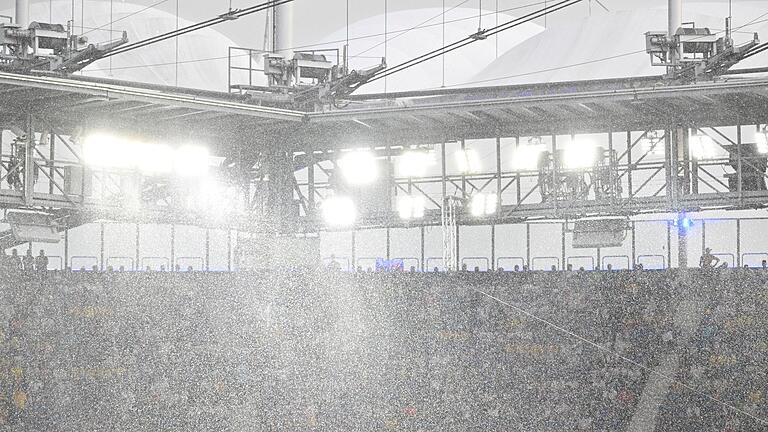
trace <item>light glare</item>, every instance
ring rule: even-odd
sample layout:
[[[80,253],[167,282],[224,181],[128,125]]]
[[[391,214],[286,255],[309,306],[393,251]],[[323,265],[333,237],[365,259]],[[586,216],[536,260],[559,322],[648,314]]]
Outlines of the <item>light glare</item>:
[[[478,217],[488,216],[497,213],[498,198],[496,194],[478,194],[473,196],[470,205],[470,211],[473,217]]]
[[[398,212],[402,220],[420,219],[424,217],[425,205],[424,198],[420,196],[403,195],[398,197]]]
[[[695,134],[690,136],[689,142],[690,152],[692,157],[700,160],[711,159],[715,157],[715,147],[714,140],[709,136],[701,134]]]
[[[337,161],[343,176],[347,183],[353,185],[365,185],[373,183],[378,177],[378,165],[373,153],[368,150],[355,150],[344,155]]]
[[[480,172],[482,168],[479,156],[475,150],[471,149],[466,149],[464,150],[460,150],[456,152],[456,161],[459,172],[466,174],[471,173],[476,173]]]
[[[756,145],[758,153],[763,154],[768,154],[768,129],[762,129],[757,132],[755,136]]]
[[[412,178],[417,177],[423,177],[426,175],[427,169],[435,164],[434,154],[432,152],[422,151],[407,151],[399,158],[398,169],[399,176]]]
[[[338,227],[349,226],[355,223],[356,215],[356,210],[354,204],[349,197],[329,197],[323,201],[321,207],[322,214],[325,221],[329,226],[334,226]]]
[[[567,169],[584,169],[593,167],[596,161],[596,148],[593,143],[584,141],[575,141],[565,147],[563,154],[563,167]]]
[[[529,144],[520,146],[513,152],[512,167],[514,171],[530,171],[538,169],[542,153],[546,150],[545,144]]]

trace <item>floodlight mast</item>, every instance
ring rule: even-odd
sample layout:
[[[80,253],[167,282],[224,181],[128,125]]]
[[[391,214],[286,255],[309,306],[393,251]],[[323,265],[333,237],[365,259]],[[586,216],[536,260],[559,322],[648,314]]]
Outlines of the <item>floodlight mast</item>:
[[[29,10],[30,6],[29,4],[29,0],[16,0],[15,5],[15,24],[19,26],[24,29],[29,28]]]
[[[668,0],[668,36],[670,39],[674,38],[678,30],[682,25],[682,16],[683,4],[682,0]],[[671,61],[676,64],[679,60],[679,56],[678,47],[674,45],[670,45],[669,49],[669,53]]]

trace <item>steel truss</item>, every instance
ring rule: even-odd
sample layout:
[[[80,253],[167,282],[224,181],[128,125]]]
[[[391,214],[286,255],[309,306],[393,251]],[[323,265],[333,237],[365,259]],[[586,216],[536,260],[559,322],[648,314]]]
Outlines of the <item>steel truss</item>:
[[[497,136],[494,145],[486,142],[475,144],[475,148],[492,148],[493,158],[484,162],[487,167],[492,166],[496,169],[472,173],[451,173],[444,170],[450,156],[445,143],[428,146],[435,149],[443,169],[442,174],[417,178],[405,178],[392,175],[393,170],[385,170],[385,182],[394,197],[400,194],[414,194],[423,197],[427,205],[426,215],[421,221],[400,221],[396,214],[362,214],[358,224],[358,228],[384,228],[443,225],[445,210],[443,204],[453,197],[470,197],[477,193],[496,194],[500,210],[494,215],[478,218],[463,212],[456,215],[458,223],[464,225],[493,225],[545,219],[567,220],[598,216],[628,216],[651,213],[672,213],[724,209],[729,210],[763,208],[768,202],[768,193],[764,190],[745,190],[743,180],[745,171],[755,166],[763,155],[747,155],[746,147],[754,148],[755,143],[743,141],[745,129],[756,129],[758,125],[740,125],[733,127],[681,127],[660,131],[664,154],[658,154],[658,148],[641,148],[648,137],[657,131],[632,131],[591,134],[590,138],[602,138],[609,151],[617,154],[613,169],[622,193],[616,196],[602,196],[593,190],[581,199],[542,200],[538,170],[517,170],[503,169],[509,163],[502,153],[502,141],[507,142],[507,150],[517,149],[526,138]],[[302,203],[302,208],[313,208],[335,185],[329,180],[334,167],[332,160],[337,155],[315,152],[311,176],[303,176],[296,196]],[[719,154],[699,161],[690,156],[688,137],[692,132],[710,137]],[[382,158],[401,154],[404,149],[398,146],[388,146],[377,151]],[[555,135],[548,137],[550,149],[555,154],[560,148],[559,141],[566,137]],[[323,223],[315,215],[307,214],[306,221],[319,224]],[[469,145],[468,139],[453,144],[456,149],[463,149]],[[316,172],[323,172],[325,179],[319,179]],[[761,175],[763,180],[768,179],[764,169]],[[307,196],[313,196],[313,202],[308,201]],[[728,184],[730,177],[735,187]]]
[[[768,201],[767,191],[744,188],[745,180],[759,163],[747,148],[754,145],[752,129],[768,122],[768,80],[751,80],[666,87],[656,86],[656,77],[462,90],[407,94],[394,101],[387,98],[367,100],[338,111],[309,113],[260,107],[228,94],[84,79],[68,79],[0,74],[0,92],[8,102],[0,107],[0,128],[7,132],[0,143],[0,207],[38,209],[59,215],[63,228],[98,219],[173,223],[281,232],[312,232],[325,229],[317,208],[332,189],[336,159],[341,149],[364,146],[373,148],[386,163],[381,187],[376,189],[378,208],[373,212],[361,212],[356,229],[442,225],[443,204],[449,196],[467,199],[478,193],[496,194],[499,209],[492,215],[480,217],[457,213],[457,225],[492,225],[544,219],[570,220],[584,217],[724,209],[762,208]],[[223,221],[208,220],[188,211],[166,179],[143,179],[139,212],[126,201],[133,174],[114,170],[95,171],[84,165],[77,142],[84,129],[112,124],[121,132],[157,140],[197,137],[212,145],[212,153],[225,159],[221,173],[240,188],[244,212]],[[616,157],[609,164],[621,192],[596,195],[593,189],[580,199],[541,200],[537,170],[517,171],[509,167],[509,153],[533,136],[540,137],[554,154],[575,137],[587,136]],[[401,152],[415,147],[434,151],[441,168],[422,178],[399,177],[394,167]],[[479,171],[460,173],[448,167],[452,151],[469,147],[490,155]],[[424,219],[403,222],[395,211],[395,200],[402,194],[422,195],[427,205]],[[6,177],[19,168],[10,143],[18,136],[28,135],[24,154],[30,158],[22,187],[10,187]],[[709,136],[720,150],[712,157],[700,160],[691,157],[689,138],[692,132]],[[663,154],[643,146],[649,134],[664,140]],[[73,182],[79,172],[87,181]]]

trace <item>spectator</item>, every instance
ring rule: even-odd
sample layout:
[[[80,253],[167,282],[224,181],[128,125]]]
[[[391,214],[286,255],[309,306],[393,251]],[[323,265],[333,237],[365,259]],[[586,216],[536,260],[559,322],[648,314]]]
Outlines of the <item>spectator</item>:
[[[187,272],[193,272],[194,270],[192,266],[188,266],[187,268]]]
[[[119,272],[123,272],[125,271],[125,267],[124,265],[120,265],[118,270]]]
[[[700,261],[700,268],[714,268],[720,263],[720,259],[712,254],[710,248],[706,248],[705,253],[701,256]]]
[[[768,267],[768,260],[762,260],[761,265],[763,269],[767,269]]]
[[[174,268],[175,273],[176,272],[180,272],[181,271],[181,267],[180,264],[176,264]]]
[[[38,256],[35,259],[35,267],[37,271],[42,273],[47,272],[49,263],[49,259],[45,254],[44,250],[41,249]]]
[[[32,250],[28,248],[25,255],[22,259],[23,270],[26,272],[30,273],[34,272],[34,268],[35,260],[34,256],[32,254]]]
[[[99,269],[98,265],[94,264],[91,268],[91,271],[94,272],[98,272],[99,270]]]
[[[609,272],[613,270],[612,264],[607,264],[606,268],[607,272],[608,270]]]
[[[479,266],[475,266],[474,268],[474,272],[480,272],[480,268]]]
[[[515,265],[514,268],[514,272],[518,272],[520,271],[520,267],[519,265]]]
[[[6,273],[12,269],[12,265],[11,260],[7,253],[5,249],[3,249],[2,254],[1,256],[0,254],[0,269],[5,273]]]
[[[341,267],[340,263],[336,261],[336,256],[331,254],[329,262],[326,268],[331,271],[340,271]]]

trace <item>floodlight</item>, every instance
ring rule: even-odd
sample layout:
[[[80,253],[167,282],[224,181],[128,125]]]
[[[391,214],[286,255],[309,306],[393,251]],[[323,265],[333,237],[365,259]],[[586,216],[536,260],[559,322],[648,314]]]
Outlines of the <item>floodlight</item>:
[[[349,226],[355,223],[356,216],[356,210],[354,204],[349,197],[336,196],[325,199],[322,203],[321,208],[322,214],[325,221],[329,226],[334,226],[338,227]]]
[[[641,141],[641,146],[643,153],[656,156],[664,156],[666,143],[663,135],[660,136],[657,131],[650,131]]]
[[[424,198],[420,196],[403,195],[398,197],[398,201],[397,205],[400,218],[404,220],[419,219],[423,218],[424,216],[425,205]]]
[[[378,176],[378,165],[374,154],[368,150],[357,150],[344,154],[337,162],[343,176],[347,183],[354,185],[366,185],[374,182]]]
[[[479,217],[488,216],[496,213],[497,210],[498,198],[496,194],[484,194],[480,193],[473,196],[470,205],[470,211],[472,216]]]
[[[190,210],[201,213],[206,217],[217,222],[224,221],[226,216],[234,214],[242,213],[244,207],[242,198],[237,187],[228,185],[212,177],[203,177],[192,183],[192,188],[187,198],[187,205]]]
[[[563,160],[561,161],[564,168],[569,169],[584,169],[593,167],[597,159],[597,149],[593,143],[586,141],[574,141],[565,147],[563,153]]]
[[[172,173],[174,167],[175,153],[170,146],[162,144],[143,144],[136,146],[135,152],[139,156],[137,165],[140,172],[146,175],[160,175]]]
[[[475,150],[471,149],[466,149],[464,150],[459,150],[456,154],[456,160],[457,166],[460,172],[465,174],[470,173],[477,173],[481,171],[481,164],[480,159],[478,154]]]
[[[756,145],[758,153],[763,154],[768,154],[768,126],[758,130],[755,136]]]
[[[518,171],[529,171],[538,169],[542,154],[546,149],[545,145],[540,143],[536,144],[532,142],[527,145],[522,145],[516,148],[513,154],[512,165],[513,170]]]
[[[706,159],[711,159],[715,157],[715,144],[712,138],[704,134],[692,134],[689,139],[689,145],[690,153],[693,158],[701,160]]]
[[[405,177],[424,177],[426,174],[427,168],[435,164],[434,154],[432,152],[424,151],[408,151],[399,157],[398,164],[398,175]]]
[[[209,153],[207,149],[203,147],[197,146],[185,145],[176,150],[174,163],[176,174],[183,177],[202,177],[207,175],[209,166]]]
[[[131,168],[135,161],[135,156],[131,150],[131,144],[126,140],[119,137],[104,133],[93,133],[84,139],[83,146],[83,156],[85,163],[93,167],[102,168]]]

